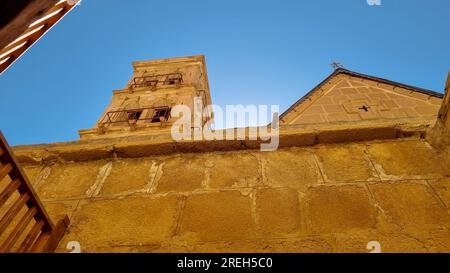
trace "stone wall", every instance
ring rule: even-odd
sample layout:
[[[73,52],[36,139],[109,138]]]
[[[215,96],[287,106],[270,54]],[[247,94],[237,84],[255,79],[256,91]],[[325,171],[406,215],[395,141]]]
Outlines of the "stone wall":
[[[93,161],[67,162],[44,161],[38,165],[26,165],[25,169],[50,214],[55,220],[63,214],[68,214],[71,220],[70,229],[58,251],[64,252],[68,241],[79,241],[83,252],[336,252],[368,252],[366,246],[369,241],[379,241],[383,252],[450,252],[450,165],[425,141],[419,138],[409,138],[351,143],[325,144],[303,147],[282,148],[275,152],[263,153],[256,150],[172,154],[134,158],[111,157]]]
[[[449,71],[445,89],[446,93],[444,97],[443,102],[439,111],[438,118],[436,122],[434,127],[429,131],[429,138],[431,143],[438,149],[447,149],[449,156],[449,162],[450,160],[450,101],[450,71]]]
[[[430,117],[436,119],[439,108],[442,103],[442,98],[440,95],[423,93],[404,88],[391,84],[380,83],[380,81],[364,79],[353,76],[343,74],[339,74],[330,78],[318,88],[315,89],[294,108],[283,115],[281,120],[281,124],[316,124],[338,122],[352,122],[364,120],[373,120]]]

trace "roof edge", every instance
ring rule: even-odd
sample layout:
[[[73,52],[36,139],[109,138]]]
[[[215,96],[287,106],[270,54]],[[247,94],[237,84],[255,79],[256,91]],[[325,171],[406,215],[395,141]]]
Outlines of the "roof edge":
[[[343,68],[338,68],[331,74],[297,101],[285,111],[281,114],[279,118],[282,119],[291,111],[304,101],[309,98],[309,96],[322,86],[328,81],[332,78],[340,74],[345,74],[356,77],[375,81],[391,85],[398,87],[407,89],[412,91],[429,95],[435,97],[439,98],[443,98],[445,94],[434,91],[405,84],[385,79],[356,72]]]

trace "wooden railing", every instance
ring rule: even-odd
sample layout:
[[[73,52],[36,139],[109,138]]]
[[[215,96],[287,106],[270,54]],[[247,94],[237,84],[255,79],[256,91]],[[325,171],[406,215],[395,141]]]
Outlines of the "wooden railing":
[[[0,253],[5,252],[54,252],[63,236],[69,224],[69,218],[66,216],[55,225],[52,222],[22,169],[20,167],[3,135],[0,130],[0,237]]]
[[[171,108],[166,106],[161,106],[159,107],[151,107],[135,109],[128,109],[111,111],[107,112],[99,124],[103,127],[106,126],[117,123],[122,123],[126,122],[130,125],[140,121],[144,121],[152,123],[157,123],[169,120],[171,116]]]
[[[171,73],[167,74],[163,74],[143,76],[135,77],[133,78],[129,87],[131,88],[146,87],[156,88],[157,86],[166,85],[174,85],[178,87],[183,83],[183,75],[180,73]]]

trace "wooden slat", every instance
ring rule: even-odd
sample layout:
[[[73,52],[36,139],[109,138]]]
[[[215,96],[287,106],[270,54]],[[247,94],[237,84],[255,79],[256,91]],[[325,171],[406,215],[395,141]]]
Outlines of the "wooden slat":
[[[19,212],[29,199],[30,198],[28,194],[24,193],[17,199],[13,205],[7,212],[0,221],[0,237],[13,219]]]
[[[75,5],[71,5],[67,2],[61,2],[60,4],[56,5],[49,10],[45,15],[39,18],[43,18],[52,13],[60,9],[60,11],[52,16],[47,18],[30,28],[22,34],[17,37],[20,37],[36,29],[43,25],[44,27],[38,31],[28,36],[15,41],[11,43],[4,48],[0,50],[0,54],[8,51],[25,42],[27,42],[23,46],[12,52],[7,55],[11,58],[6,61],[0,65],[0,74],[5,70],[17,59],[43,35],[54,25],[66,15]],[[34,22],[38,20],[34,20]]]
[[[70,222],[67,214],[64,218],[58,221],[51,233],[45,233],[40,236],[33,247],[31,251],[32,252],[47,253],[51,253],[55,251],[58,245],[65,233],[68,227]]]
[[[18,253],[28,252],[33,245],[33,244],[38,236],[39,236],[44,225],[44,221],[40,220],[36,222],[21,244],[17,251]]]
[[[0,29],[0,48],[4,47],[11,42],[21,35],[28,27],[31,23],[39,18],[55,5],[59,0],[32,0],[21,12],[10,21],[7,25]]]
[[[20,185],[20,181],[16,179],[16,180],[10,182],[6,188],[0,194],[0,208],[2,207],[14,192],[16,190],[17,190]]]
[[[4,156],[1,157],[2,162],[9,162],[13,166],[13,170],[8,174],[12,180],[19,179],[21,183],[18,189],[20,193],[29,193],[28,207],[36,207],[37,211],[36,219],[43,219],[45,224],[44,229],[47,230],[52,230],[54,225],[52,221],[45,210],[42,204],[28,179],[25,173],[22,169],[13,155],[12,150],[8,144],[2,133],[0,131],[0,146],[5,152]]]
[[[0,167],[0,181],[3,180],[3,179],[6,175],[10,173],[10,172],[13,168],[11,164],[9,163],[7,163],[7,164]]]
[[[43,232],[45,233],[41,233],[36,241],[31,248],[30,252],[33,253],[40,253],[44,252],[43,249],[44,249],[46,244],[50,237],[50,232]]]
[[[25,206],[29,208],[21,218],[18,223],[4,241],[0,243],[0,252],[7,252],[11,250],[28,226],[33,218],[37,221],[20,245],[17,252],[26,252],[30,251],[39,252],[54,252],[65,233],[70,223],[69,218],[66,216],[55,225],[52,222],[30,183],[25,173],[21,168],[13,154],[12,150],[6,141],[0,130],[0,149],[3,153],[0,158],[0,173],[3,176],[9,175],[10,179],[12,180],[0,194],[0,207],[6,203],[16,191],[21,195],[14,202],[0,221],[0,237]]]
[[[43,252],[52,253],[55,251],[63,237],[69,227],[70,221],[67,215],[65,215],[63,219],[59,220],[55,225],[55,226],[47,243]]]
[[[11,249],[24,231],[30,222],[36,214],[37,211],[36,208],[30,208],[32,209],[28,209],[24,216],[23,216],[19,222],[8,237],[0,247],[0,253],[5,252],[9,252],[12,250]]]

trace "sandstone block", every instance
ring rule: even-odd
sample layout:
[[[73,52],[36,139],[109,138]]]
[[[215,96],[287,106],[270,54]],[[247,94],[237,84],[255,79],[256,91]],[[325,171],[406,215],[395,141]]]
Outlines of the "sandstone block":
[[[43,168],[42,166],[38,165],[36,166],[27,166],[22,168],[25,173],[25,174],[30,182],[30,183],[34,184],[35,182],[36,176],[37,178],[40,172]]]
[[[349,119],[347,114],[345,113],[329,113],[331,114],[326,114],[326,117],[329,122],[335,122],[344,121],[348,121]]]
[[[431,185],[439,196],[443,201],[448,208],[450,208],[450,178],[446,177],[447,178],[442,178],[438,180],[429,183],[431,184]]]
[[[312,106],[307,109],[304,113],[305,114],[317,114],[324,113],[324,111],[321,105],[314,105],[316,106]]]
[[[432,116],[437,115],[439,110],[439,106],[437,105],[430,105],[428,106],[421,106],[415,107],[415,109],[420,115],[427,116]]]
[[[295,188],[305,190],[310,185],[317,184],[321,179],[320,173],[317,165],[315,162],[313,154],[305,149],[297,148],[292,148],[285,150],[279,150],[273,153],[265,153],[261,155],[263,161],[266,180],[268,185],[273,186],[279,186]]]
[[[128,191],[137,190],[143,190],[150,182],[151,178],[150,173],[150,169],[152,165],[152,160],[145,158],[140,158],[138,159],[121,159],[113,161],[111,170],[105,181],[100,194],[117,194]]]
[[[386,215],[396,224],[403,226],[416,226],[422,228],[427,225],[444,225],[449,223],[449,216],[447,211],[434,195],[431,188],[423,184],[404,182],[397,182],[393,183],[375,183],[370,185],[370,188],[373,192],[375,198]]]
[[[68,216],[71,221],[72,217],[75,210],[79,201],[80,200],[74,200],[72,201],[50,202],[43,202],[44,207],[50,217],[55,224],[60,220],[66,215]]]
[[[328,238],[315,237],[290,238],[267,240],[261,240],[237,241],[213,242],[193,245],[191,248],[185,248],[184,251],[188,250],[192,252],[207,253],[209,252],[218,253],[222,252],[227,253],[324,253],[331,252],[331,247],[327,240]],[[171,246],[167,248],[169,251],[174,248]]]
[[[259,170],[259,161],[255,155],[246,153],[225,153],[223,154],[215,154],[211,156],[210,160],[211,162],[209,187],[214,188],[246,187],[255,185],[260,183],[261,177]]]
[[[340,105],[332,104],[328,105],[323,105],[323,109],[327,112],[330,113],[334,113],[345,112],[344,108]]]
[[[409,178],[430,177],[440,177],[449,172],[450,169],[446,163],[439,159],[438,153],[424,141],[394,141],[392,142],[387,142],[370,144],[368,150],[375,166],[383,179]]]
[[[326,182],[348,182],[378,180],[375,170],[372,167],[370,162],[366,156],[364,151],[366,147],[362,145],[344,144],[341,145],[324,145],[319,147],[316,151]]]
[[[84,201],[74,217],[73,223],[70,231],[64,238],[64,243],[74,240],[79,242],[83,246],[94,246],[99,247],[129,245],[149,244],[162,241],[171,236],[171,232],[175,225],[178,205],[178,199],[174,196],[168,197],[152,198],[144,197],[131,197],[124,199],[89,201]]]
[[[350,185],[344,186],[322,186],[311,188],[302,201],[301,206],[305,208],[306,223],[310,232],[314,234],[331,233],[347,232],[351,230],[370,229],[375,225],[377,212],[375,208],[370,202],[369,197],[366,191],[363,187]]]
[[[375,230],[370,232],[344,233],[334,235],[335,239],[332,245],[333,247],[333,252],[342,253],[368,253],[373,250],[373,247],[368,249],[368,243],[374,241],[379,243],[381,253],[417,253],[430,252],[429,247],[431,243],[424,240],[418,240],[410,236],[410,235],[392,231],[387,233]]]
[[[90,162],[82,162],[63,164],[58,164],[51,167],[50,174],[46,180],[41,182],[37,188],[38,195],[42,199],[54,199],[77,198],[86,196],[86,192],[95,182],[100,168],[108,162],[106,161],[92,161]]]
[[[255,232],[255,227],[251,212],[251,205],[250,198],[237,191],[230,191],[226,192],[211,193],[196,195],[192,195],[187,198],[182,217],[181,228],[181,233],[194,233],[197,238],[202,241],[239,239],[247,239],[254,238]]]
[[[298,232],[300,225],[300,213],[298,195],[297,191],[286,188],[278,188],[276,189],[264,189],[258,190],[256,195],[257,217],[257,224],[263,235],[273,235]]]
[[[202,182],[205,178],[205,162],[209,157],[197,155],[196,157],[185,155],[181,157],[171,158],[164,160],[162,167],[161,176],[157,184],[157,193],[168,192],[174,191],[175,192],[184,192],[196,190],[202,187]]]
[[[320,123],[324,122],[323,118],[318,114],[302,114],[300,117],[295,120],[295,124],[311,124]]]

